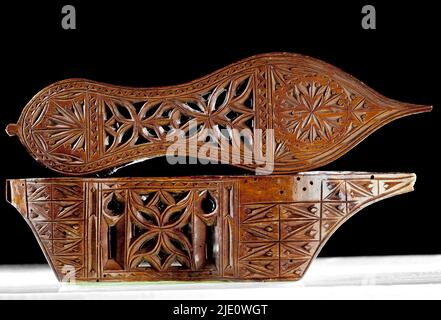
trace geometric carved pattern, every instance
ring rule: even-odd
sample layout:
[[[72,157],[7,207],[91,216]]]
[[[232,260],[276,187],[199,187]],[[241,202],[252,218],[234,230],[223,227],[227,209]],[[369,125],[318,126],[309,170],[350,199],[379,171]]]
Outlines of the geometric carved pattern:
[[[391,183],[377,179],[372,175],[364,179],[350,178],[323,179],[319,191],[315,197],[310,197],[306,201],[288,202],[290,203],[248,204],[241,207],[241,215],[239,255],[239,275],[244,278],[263,279],[279,278],[294,279],[300,279],[303,275],[312,260],[318,253],[319,248],[345,219],[352,215],[365,205],[384,195],[391,186],[398,187],[397,191],[408,186],[408,182],[397,179]]]
[[[80,79],[70,79],[52,84],[36,95],[25,107],[17,123],[9,125],[7,130],[10,135],[18,135],[22,143],[35,159],[52,169],[66,174],[77,175],[96,172],[128,164],[134,161],[163,156],[172,141],[167,141],[166,135],[181,130],[187,142],[194,142],[199,148],[209,142],[215,150],[204,155],[207,159],[234,158],[242,161],[233,165],[253,170],[260,165],[256,159],[248,159],[249,152],[255,145],[258,152],[264,154],[268,151],[274,153],[274,159],[269,159],[276,173],[304,171],[322,166],[341,156],[374,131],[387,123],[403,116],[430,111],[432,107],[400,103],[387,99],[345,73],[323,62],[296,54],[277,53],[255,56],[231,65],[200,79],[183,85],[158,88],[131,88],[108,85]],[[242,141],[232,137],[232,129],[242,130],[247,129],[249,135],[262,130],[262,144]],[[268,143],[267,129],[274,129],[274,143]],[[221,150],[221,145],[240,147]],[[190,123],[195,123],[194,130],[190,130]],[[196,142],[196,132],[200,134]]]
[[[104,132],[103,141],[104,155],[119,151],[135,146],[143,146],[152,147],[160,143],[165,143],[165,135],[174,130],[180,129],[191,138],[196,132],[200,133],[207,129],[211,130],[211,140],[219,145],[226,138],[219,132],[220,128],[253,129],[250,124],[254,117],[253,106],[253,75],[243,77],[226,81],[210,88],[199,95],[195,95],[190,99],[184,99],[171,101],[167,100],[163,101],[159,100],[135,102],[103,98],[104,108],[103,116],[104,126]],[[195,120],[196,126],[194,132],[190,132],[190,120]]]
[[[376,201],[412,190],[415,179],[414,174],[323,173],[313,172],[295,175],[275,176],[206,176],[186,178],[145,178],[73,179],[69,178],[8,180],[9,200],[22,214],[31,226],[52,267],[60,280],[64,279],[65,267],[74,268],[76,280],[95,281],[111,281],[215,279],[259,279],[263,280],[300,279],[331,235],[342,223],[362,208]]]
[[[322,144],[327,144],[341,134],[347,121],[347,106],[348,102],[344,90],[340,87],[336,81],[329,80],[325,78],[321,78],[307,75],[300,80],[296,79],[290,87],[286,97],[280,107],[283,110],[280,124],[286,126],[288,132],[292,134],[293,138],[297,143],[299,147],[304,145],[317,147]]]
[[[218,189],[178,188],[168,188],[163,185],[161,189],[144,188],[140,189],[122,188],[115,190],[110,186],[104,194],[104,206],[103,215],[107,226],[103,226],[108,232],[115,227],[115,233],[107,237],[107,252],[104,257],[105,263],[105,271],[124,270],[141,274],[149,274],[153,277],[158,273],[165,277],[176,272],[208,272],[213,275],[218,273],[218,266],[210,245],[214,245],[212,241],[218,241],[212,228],[216,226],[219,202]]]
[[[295,203],[286,203],[274,205],[270,205],[275,212],[273,221],[260,222],[261,228],[273,236],[264,235],[259,240],[248,236],[249,233],[254,231],[247,222],[240,225],[241,230],[240,247],[240,275],[245,278],[279,278],[288,277],[292,279],[300,278],[303,274],[308,264],[318,247],[320,240],[320,203],[302,202]],[[248,212],[253,213],[255,205],[246,205],[241,212]],[[262,254],[253,254],[257,247]],[[260,242],[265,239],[272,242]],[[258,224],[257,221],[252,224]],[[277,265],[276,269],[273,265]]]
[[[84,214],[83,187],[83,183],[50,183],[28,182],[27,185],[28,208],[29,220],[39,238],[42,239],[42,245],[46,256],[50,259],[57,274],[61,274],[65,265],[72,266],[75,270],[76,276],[80,278],[84,277],[85,245]]]
[[[194,195],[192,191],[182,191],[174,193],[163,190],[149,192],[131,191],[129,198],[130,230],[134,230],[130,236],[129,259],[129,267],[135,269],[144,263],[146,267],[151,267],[162,271],[171,269],[175,266],[190,268],[192,267],[192,261],[191,257],[192,253],[192,239],[185,232],[186,228],[190,228],[193,221],[193,216],[192,203]]]

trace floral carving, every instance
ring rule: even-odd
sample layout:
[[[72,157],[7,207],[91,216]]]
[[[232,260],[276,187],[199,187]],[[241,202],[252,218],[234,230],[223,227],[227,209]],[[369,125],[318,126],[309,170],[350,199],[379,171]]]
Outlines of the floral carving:
[[[335,160],[383,125],[401,117],[431,110],[430,106],[414,105],[395,101],[382,96],[347,74],[323,62],[296,54],[274,53],[251,57],[222,69],[198,80],[181,85],[158,88],[132,88],[108,85],[80,79],[70,79],[52,84],[35,96],[24,109],[17,124],[10,124],[7,129],[9,135],[17,135],[35,159],[52,169],[65,174],[78,175],[96,172],[125,165],[135,161],[164,156],[171,141],[166,139],[168,133],[182,130],[185,135],[186,142],[197,140],[194,145],[200,149],[209,141],[211,150],[224,158],[241,159],[232,165],[252,170],[259,167],[259,161],[249,160],[249,151],[260,152],[269,158],[274,154],[274,173],[298,172],[316,168]],[[234,139],[233,129],[247,129],[239,139]],[[262,133],[262,144],[256,144],[250,137]],[[224,153],[222,146],[240,146]],[[211,152],[201,156],[212,160]],[[273,130],[274,135],[268,133],[267,129]]]
[[[75,101],[70,107],[63,107],[56,105],[54,114],[50,117],[46,128],[51,132],[51,145],[53,149],[55,149],[64,144],[68,144],[72,150],[77,150],[84,149],[85,143],[85,114],[84,105]]]
[[[173,99],[131,102],[126,100],[104,99],[104,146],[106,153],[112,152],[130,146],[158,143],[164,143],[166,134],[177,129],[182,130],[188,138],[200,132],[207,133],[198,139],[203,140],[209,133],[212,141],[219,144],[222,139],[230,139],[222,129],[253,129],[254,108],[253,95],[253,79],[250,75],[221,83],[203,93],[189,97]],[[191,122],[195,127],[190,127]]]
[[[191,238],[182,230],[191,223],[191,216],[192,192],[186,191],[175,193],[168,192],[164,190],[150,192],[130,192],[129,204],[132,229],[132,242],[129,249],[129,263],[131,268],[145,267],[152,267],[157,270],[165,270],[175,266],[180,266],[191,267]]]
[[[294,141],[296,146],[308,146],[313,145],[316,147],[321,144],[328,143],[341,133],[344,128],[348,112],[348,100],[343,90],[335,81],[322,77],[307,76],[290,86],[285,98],[280,105],[281,118],[280,116],[280,125],[284,127],[289,135],[289,140]]]
[[[103,180],[95,178],[79,179],[65,178],[9,180],[10,201],[28,221],[59,279],[65,281],[63,270],[65,265],[74,266],[76,279],[91,281],[110,281],[118,279],[129,281],[145,280],[238,279],[300,279],[320,249],[341,224],[364,207],[383,199],[414,190],[415,175],[394,173],[378,174],[350,172],[323,173],[314,172],[295,175],[283,175],[270,177],[224,176],[173,178],[116,178]]]
[[[84,101],[84,95],[81,94],[65,99],[67,97],[55,97],[46,102],[42,111],[34,115],[35,117],[33,125],[35,141],[40,148],[47,150],[49,158],[63,163],[70,163],[78,164],[83,163],[86,159],[86,153],[87,145],[86,138],[87,132],[86,109],[86,105]],[[49,110],[46,115],[44,113],[45,110]]]

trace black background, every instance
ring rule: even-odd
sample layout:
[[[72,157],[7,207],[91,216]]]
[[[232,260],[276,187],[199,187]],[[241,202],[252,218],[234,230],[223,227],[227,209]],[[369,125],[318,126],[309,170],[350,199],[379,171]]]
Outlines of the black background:
[[[208,2],[195,6],[186,1],[179,4],[163,0],[152,7],[152,1],[138,2],[123,1],[119,3],[99,2],[90,3],[73,1],[56,4],[28,4],[17,1],[1,7],[1,74],[2,84],[0,116],[1,128],[17,120],[23,107],[39,90],[55,81],[71,77],[80,77],[115,84],[146,87],[178,84],[198,78],[229,64],[254,54],[281,51],[301,53],[326,61],[346,71],[384,95],[404,102],[434,105],[434,111],[397,120],[373,134],[347,154],[319,170],[349,170],[395,172],[415,172],[418,177],[415,192],[382,201],[363,210],[340,228],[322,250],[320,256],[334,256],[441,253],[440,227],[441,221],[437,200],[439,130],[435,126],[440,114],[439,43],[439,23],[441,13],[430,4],[419,1],[411,6],[401,2],[337,2],[329,3],[289,1],[255,1],[239,6],[237,2]],[[44,263],[45,259],[29,228],[16,210],[4,201],[0,201],[0,264],[31,263]],[[50,177],[59,175],[34,162],[16,138],[9,138],[1,133],[1,188],[4,192],[4,178]],[[161,176],[203,174],[238,174],[247,172],[227,166],[180,165],[169,166],[163,157],[121,169],[113,176]],[[377,30],[362,30],[361,25],[361,9],[364,4],[374,4],[377,11]],[[64,4],[73,4],[77,11],[77,30],[62,30],[61,25],[61,9]]]

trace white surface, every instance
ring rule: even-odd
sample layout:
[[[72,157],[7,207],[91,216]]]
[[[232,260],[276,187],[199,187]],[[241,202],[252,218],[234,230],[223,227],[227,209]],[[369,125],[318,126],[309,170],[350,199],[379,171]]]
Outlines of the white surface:
[[[343,258],[320,258],[315,260],[303,279],[296,282],[217,282],[147,283],[121,283],[59,284],[49,267],[45,265],[21,266],[0,266],[0,299],[441,299],[441,254],[431,256],[399,256]]]

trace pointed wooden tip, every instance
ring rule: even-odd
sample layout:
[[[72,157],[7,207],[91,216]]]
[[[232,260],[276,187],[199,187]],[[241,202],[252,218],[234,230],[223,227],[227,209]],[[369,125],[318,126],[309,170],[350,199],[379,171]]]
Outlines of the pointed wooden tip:
[[[418,113],[431,112],[433,108],[433,106],[431,105],[424,105],[412,104],[408,104],[407,106],[406,104],[406,109],[408,109],[409,113],[415,114]]]
[[[407,192],[411,192],[414,191],[416,181],[417,177],[416,174],[412,173],[407,176],[407,179],[409,187],[408,186]]]

